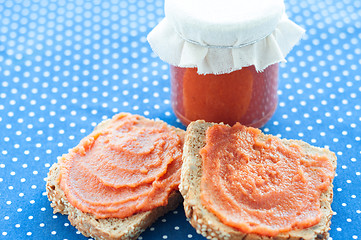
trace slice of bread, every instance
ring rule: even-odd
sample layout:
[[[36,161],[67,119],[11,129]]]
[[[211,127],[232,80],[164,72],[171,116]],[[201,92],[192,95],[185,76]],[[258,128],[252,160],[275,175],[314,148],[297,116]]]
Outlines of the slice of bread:
[[[84,236],[93,238],[97,240],[104,239],[108,240],[123,239],[137,239],[142,232],[160,217],[170,211],[175,209],[183,199],[179,191],[175,191],[170,194],[168,201],[168,205],[156,208],[150,211],[139,213],[123,219],[117,218],[111,218],[97,219],[94,215],[80,211],[69,203],[63,191],[60,187],[60,166],[58,163],[54,163],[50,169],[47,179],[46,188],[47,195],[53,209],[54,213],[60,212],[59,213],[67,215],[70,223],[78,229]],[[104,121],[94,129],[99,130],[106,127],[109,121]],[[173,127],[169,127],[180,136],[184,136],[184,131]],[[149,121],[151,120],[141,117],[145,121]]]
[[[185,213],[191,224],[196,230],[200,234],[209,239],[223,239],[228,240],[232,239],[253,240],[257,239],[298,240],[314,240],[327,239],[333,213],[331,209],[331,204],[333,197],[333,187],[331,183],[327,191],[322,194],[320,200],[322,216],[321,221],[316,225],[306,229],[294,230],[271,237],[244,233],[236,229],[223,224],[214,214],[210,212],[202,205],[200,197],[200,191],[202,172],[202,159],[199,153],[200,149],[204,147],[206,143],[206,130],[217,123],[210,123],[199,120],[190,124],[187,128],[186,136],[183,151],[183,161],[181,177],[181,183],[179,187],[181,193],[184,199],[184,205]],[[326,149],[314,147],[304,142],[297,140],[289,140],[283,139],[282,142],[286,145],[296,144],[301,147],[303,151],[311,155],[318,154],[326,155],[330,160],[335,168],[337,159],[334,153]],[[268,135],[261,135],[262,138]]]

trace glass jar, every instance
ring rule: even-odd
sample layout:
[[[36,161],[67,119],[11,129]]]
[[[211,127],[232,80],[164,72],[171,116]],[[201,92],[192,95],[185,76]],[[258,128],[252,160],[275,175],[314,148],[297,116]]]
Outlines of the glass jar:
[[[186,125],[193,121],[201,119],[213,122],[222,122],[232,124],[239,122],[245,125],[256,127],[262,127],[272,116],[277,106],[278,62],[286,62],[285,57],[301,38],[305,31],[286,16],[284,0],[230,0],[226,1],[192,0],[165,0],[164,10],[165,18],[148,34],[147,39],[154,52],[164,61],[171,65],[171,93],[172,103],[175,115]]]
[[[223,122],[232,125],[237,122],[246,125],[256,127],[262,127],[272,116],[276,109],[278,99],[277,95],[278,81],[278,63],[269,66],[261,72],[257,72],[254,66],[245,67],[239,70],[224,74],[206,74],[204,75],[198,74],[196,68],[186,68],[171,66],[171,101],[174,112],[183,124],[187,125],[192,121],[200,119],[211,122]]]

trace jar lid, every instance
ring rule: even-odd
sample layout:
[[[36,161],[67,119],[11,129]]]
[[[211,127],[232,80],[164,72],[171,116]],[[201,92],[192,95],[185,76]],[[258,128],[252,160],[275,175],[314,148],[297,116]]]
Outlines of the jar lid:
[[[285,60],[286,55],[300,39],[304,33],[303,29],[288,19],[285,13],[285,8],[283,0],[221,0],[165,0],[165,18],[148,34],[148,40],[154,52],[163,60],[173,65],[181,67],[197,67],[199,74],[219,74],[231,72],[253,64],[258,72],[270,65]]]

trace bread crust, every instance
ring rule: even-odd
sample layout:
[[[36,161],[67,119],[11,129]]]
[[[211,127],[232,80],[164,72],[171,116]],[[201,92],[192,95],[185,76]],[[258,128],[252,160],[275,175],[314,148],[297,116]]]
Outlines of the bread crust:
[[[100,219],[89,213],[83,212],[71,205],[67,199],[64,192],[60,186],[60,166],[58,163],[54,163],[50,169],[47,177],[46,190],[47,195],[54,213],[60,213],[68,216],[70,223],[78,229],[84,236],[93,238],[96,240],[120,240],[118,239],[128,240],[137,239],[140,234],[160,217],[170,211],[175,209],[183,199],[179,191],[175,191],[170,194],[167,205],[156,208],[150,211],[139,213],[123,219],[117,218],[110,218]],[[93,131],[100,131],[108,125],[110,121],[104,121],[97,126]],[[184,131],[173,127],[169,127],[179,135],[183,137],[184,135]],[[116,117],[128,115],[126,113],[122,113],[115,116]],[[139,116],[143,121],[150,121],[149,119]]]
[[[209,239],[240,240],[315,240],[328,239],[331,220],[333,213],[331,207],[333,196],[333,185],[331,184],[326,192],[322,193],[320,201],[322,216],[321,221],[316,225],[306,229],[294,230],[284,233],[279,234],[273,237],[263,236],[256,234],[247,234],[224,224],[212,213],[208,211],[201,203],[200,198],[200,185],[202,174],[202,159],[198,151],[205,146],[206,129],[217,123],[210,123],[200,120],[190,124],[187,129],[183,151],[183,161],[181,179],[181,183],[179,187],[181,193],[184,199],[184,205],[185,213],[191,224],[196,230],[200,234]],[[337,160],[335,154],[328,150],[312,146],[302,141],[296,140],[290,140],[282,139],[282,142],[286,145],[298,144],[303,149],[305,153],[310,154],[321,153],[328,156],[335,168]],[[267,135],[262,134],[261,137],[266,137]]]

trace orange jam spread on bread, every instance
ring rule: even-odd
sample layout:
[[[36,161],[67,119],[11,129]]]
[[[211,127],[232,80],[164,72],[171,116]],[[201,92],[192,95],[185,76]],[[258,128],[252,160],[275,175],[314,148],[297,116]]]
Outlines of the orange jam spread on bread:
[[[225,74],[208,74],[204,75],[198,74],[196,68],[184,68],[171,66],[172,105],[175,113],[182,123],[187,125],[192,121],[200,119],[210,122],[223,122],[229,124],[233,124],[240,122],[245,125],[260,127],[264,125],[274,113],[277,103],[278,69],[278,63],[267,67],[263,72],[257,72],[254,66],[247,67]]]
[[[107,218],[111,217],[124,218],[140,212],[148,211],[160,206],[167,205],[169,195],[178,189],[182,160],[183,132],[170,127],[166,123],[151,121],[136,115],[124,114],[119,114],[96,128],[90,135],[85,138],[74,148],[60,159],[60,185],[70,203],[75,207],[86,213],[91,213],[99,218]]]
[[[224,125],[215,125],[209,128],[206,133],[206,145],[200,151],[202,158],[203,169],[201,181],[201,202],[204,207],[216,216],[225,224],[246,233],[254,233],[267,236],[274,236],[280,233],[296,229],[301,229],[313,226],[321,220],[320,199],[321,194],[329,188],[333,180],[335,168],[326,156],[311,155],[304,152],[298,144],[291,142],[286,144],[278,138],[268,135],[263,135],[259,129],[249,128],[238,123],[231,127]]]

